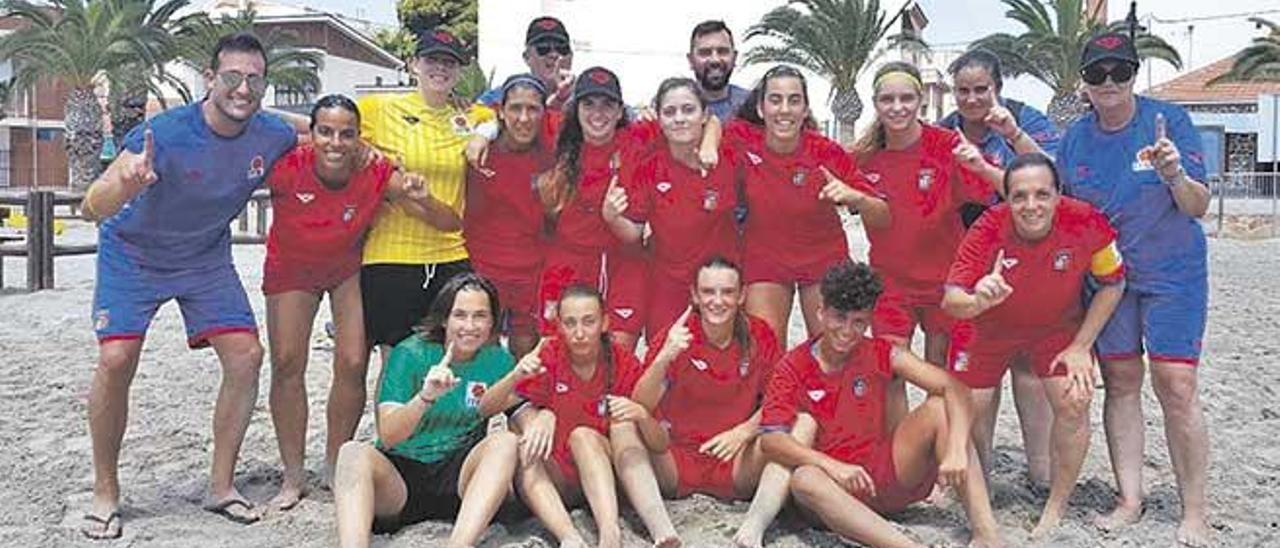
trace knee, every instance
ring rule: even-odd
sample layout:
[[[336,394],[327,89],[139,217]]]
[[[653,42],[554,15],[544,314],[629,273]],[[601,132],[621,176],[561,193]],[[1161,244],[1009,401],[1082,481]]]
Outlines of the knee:
[[[1193,369],[1182,366],[1183,370],[1161,372],[1153,375],[1153,389],[1162,406],[1166,409],[1166,413],[1187,412],[1198,402],[1198,385],[1196,373]]]
[[[273,382],[288,380],[293,381],[300,381],[304,376],[304,364],[307,357],[305,349],[282,347],[278,348],[273,343],[271,351],[271,374]]]
[[[513,463],[517,461],[518,445],[518,437],[513,433],[509,431],[500,431],[487,435],[488,452],[494,458]]]
[[[363,386],[367,372],[368,354],[361,349],[350,350],[344,349],[335,355],[334,368],[334,374],[336,379],[341,379],[358,382]]]
[[[1109,396],[1135,396],[1140,394],[1144,376],[1144,369],[1141,363],[1119,362],[1121,363],[1107,364],[1102,367],[1106,390]]]
[[[371,460],[371,452],[376,451],[374,447],[365,442],[347,441],[340,447],[336,461],[333,480],[336,491],[344,486],[349,486],[357,482],[360,477],[365,474]]]
[[[797,467],[792,473],[789,484],[790,491],[799,502],[806,504],[822,492],[821,481],[825,473],[820,469],[814,466],[808,465]]]
[[[570,448],[576,452],[587,450],[596,450],[600,448],[603,436],[593,429],[586,426],[580,426],[573,429],[566,440]]]
[[[1074,424],[1086,428],[1088,427],[1089,414],[1092,402],[1092,395],[1087,395],[1080,398],[1065,398],[1054,410],[1054,419],[1064,421],[1068,424]]]
[[[251,338],[226,350],[223,356],[222,364],[225,375],[238,381],[257,381],[264,353],[261,345],[255,338]]]
[[[131,377],[136,369],[138,355],[125,344],[115,344],[107,343],[100,346],[98,365],[98,372],[111,379],[126,379]]]

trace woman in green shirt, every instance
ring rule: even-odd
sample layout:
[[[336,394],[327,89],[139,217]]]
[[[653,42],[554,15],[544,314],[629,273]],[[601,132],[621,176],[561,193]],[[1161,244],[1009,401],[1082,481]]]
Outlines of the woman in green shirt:
[[[481,415],[478,403],[486,390],[513,369],[513,357],[496,342],[494,324],[500,310],[497,293],[490,281],[466,272],[446,283],[430,308],[421,332],[405,339],[394,348],[383,371],[377,397],[377,443],[348,441],[339,452],[333,484],[339,541],[342,547],[368,546],[371,532],[392,532],[405,525],[429,519],[454,520],[449,546],[471,546],[477,543],[511,487],[517,455],[517,436],[502,428],[486,435],[487,416]]]

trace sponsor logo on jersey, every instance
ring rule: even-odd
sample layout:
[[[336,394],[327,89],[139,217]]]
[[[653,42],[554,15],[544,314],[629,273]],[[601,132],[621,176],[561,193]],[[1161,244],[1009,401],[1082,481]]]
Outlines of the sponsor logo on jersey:
[[[256,179],[264,176],[266,169],[264,156],[258,155],[251,160],[247,174],[248,179]]]
[[[746,156],[749,161],[752,165],[759,165],[763,162],[762,158],[758,155],[750,151],[746,151]]]
[[[739,371],[740,377],[744,378],[748,376],[749,372],[749,366],[750,364],[748,359],[744,358],[739,361]]]
[[[673,185],[669,182],[664,181],[657,183],[656,188],[660,193],[666,193],[671,190],[672,186]]]
[[[690,361],[695,368],[700,371],[706,371],[709,366],[707,362],[703,360],[696,358],[691,358]]]
[[[468,381],[466,389],[465,403],[467,407],[472,408],[478,407],[481,399],[487,391],[488,385],[480,381]]]
[[[555,392],[561,394],[568,393],[569,389],[568,385],[562,382],[557,382],[555,385]]]
[[[1018,259],[1014,257],[1005,257],[1002,261],[1002,266],[1005,271],[1011,269],[1019,263]]]
[[[1063,249],[1056,251],[1053,260],[1053,268],[1055,271],[1062,272],[1068,270],[1071,264],[1071,252],[1067,249]]]
[[[624,319],[629,319],[633,316],[635,312],[633,308],[617,308],[613,310],[616,314]]]
[[[813,402],[817,402],[823,399],[826,395],[826,391],[821,389],[807,391],[807,395]]]
[[[1149,147],[1141,149],[1135,154],[1135,158],[1132,167],[1132,171],[1136,172],[1143,171],[1149,171],[1154,170],[1154,150]]]
[[[305,205],[311,203],[315,197],[315,193],[299,192],[295,195],[301,203]]]
[[[865,177],[869,182],[873,184],[877,184],[881,181],[882,175],[877,172],[865,172]]]

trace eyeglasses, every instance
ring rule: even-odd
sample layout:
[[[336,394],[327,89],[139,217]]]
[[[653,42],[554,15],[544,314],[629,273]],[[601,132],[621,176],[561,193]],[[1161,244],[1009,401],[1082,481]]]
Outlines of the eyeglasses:
[[[247,81],[249,90],[253,95],[258,96],[262,95],[265,91],[268,85],[264,76],[255,74],[250,75],[246,75],[237,71],[218,72],[218,76],[222,83],[233,90],[238,88]]]
[[[533,45],[538,56],[545,56],[554,51],[561,56],[567,56],[571,54],[571,48],[569,44],[560,42],[541,42]]]
[[[1108,70],[1099,63],[1092,64],[1081,71],[1081,77],[1088,85],[1102,85],[1109,76],[1114,84],[1123,84],[1129,82],[1134,76],[1136,71],[1136,67],[1130,63],[1122,62],[1115,65]]]

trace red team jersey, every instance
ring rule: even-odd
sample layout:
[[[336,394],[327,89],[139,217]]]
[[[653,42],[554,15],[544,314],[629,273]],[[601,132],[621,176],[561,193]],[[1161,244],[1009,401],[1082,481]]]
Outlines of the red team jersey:
[[[486,276],[528,278],[542,263],[541,230],[543,215],[535,184],[536,177],[551,167],[554,161],[554,150],[544,142],[535,144],[533,150],[522,152],[507,151],[500,143],[494,143],[490,149],[487,167],[494,172],[491,178],[473,170],[468,169],[466,206],[463,218],[465,240],[472,263]]]
[[[1014,290],[1007,300],[973,319],[976,328],[981,332],[1037,330],[1062,328],[1074,331],[1084,319],[1083,296],[1086,276],[1092,276],[1102,284],[1118,283],[1124,279],[1125,269],[1116,244],[1116,233],[1105,216],[1086,203],[1064,196],[1057,207],[1051,230],[1045,238],[1036,242],[1029,242],[1016,235],[1010,207],[1007,203],[991,208],[970,229],[957,253],[946,283],[972,293],[977,281],[991,272],[998,252],[1004,250],[1004,279]]]
[[[689,349],[681,354],[668,365],[665,378],[666,391],[658,407],[658,415],[667,424],[673,447],[687,447],[695,449],[711,438],[747,420],[758,407],[769,375],[781,354],[775,335],[767,323],[757,318],[748,317],[748,331],[754,346],[752,353],[746,357],[736,340],[723,350],[705,342],[699,317],[691,314],[687,322],[692,337]],[[652,364],[667,337],[666,330],[649,345],[646,367]]]
[[[952,150],[960,141],[955,132],[924,124],[920,140],[902,151],[878,150],[861,166],[865,175],[888,203],[892,219],[890,227],[877,229],[867,228],[867,235],[870,242],[869,263],[882,274],[886,282],[906,292],[936,292],[939,299],[952,259],[965,231],[958,209],[966,202],[986,203],[993,191],[989,183],[965,169],[953,158]]]
[[[884,440],[884,413],[887,384],[892,380],[891,354],[893,345],[885,340],[865,337],[853,350],[842,370],[828,374],[823,372],[815,356],[818,338],[811,339],[786,353],[776,366],[767,386],[761,421],[761,432],[788,431],[793,424],[798,413],[809,413],[818,425],[814,449],[847,463],[861,463],[872,457],[877,444]]]
[[[817,197],[828,181],[818,166],[824,166],[835,176],[859,191],[874,194],[874,190],[858,170],[854,159],[836,143],[813,131],[803,131],[799,148],[793,154],[777,154],[766,148],[764,128],[738,119],[728,123],[725,129],[725,140],[741,152],[745,173],[744,193],[748,211],[744,229],[743,256],[747,282],[765,281],[787,283],[794,282],[813,283],[828,267],[848,257],[848,246],[836,206]],[[779,277],[779,273],[770,271],[780,267],[792,269],[804,280],[770,279]]]
[[[607,407],[603,396],[607,394],[629,397],[642,372],[642,367],[632,353],[616,345],[612,347],[613,367],[611,386],[606,389],[606,373],[604,364],[598,365],[592,377],[585,380],[573,372],[569,359],[568,350],[562,340],[557,336],[549,341],[538,354],[546,371],[542,374],[519,381],[515,389],[516,394],[538,407],[552,410],[556,416],[555,443],[557,451],[566,452],[568,437],[572,430],[580,426],[587,426],[607,436],[609,420]]]
[[[272,192],[273,221],[267,239],[267,253],[264,268],[264,291],[269,294],[289,290],[326,290],[359,271],[364,236],[379,209],[395,166],[383,158],[354,173],[344,187],[336,189],[327,188],[315,175],[315,149],[311,144],[294,148],[274,164],[265,184]]]

